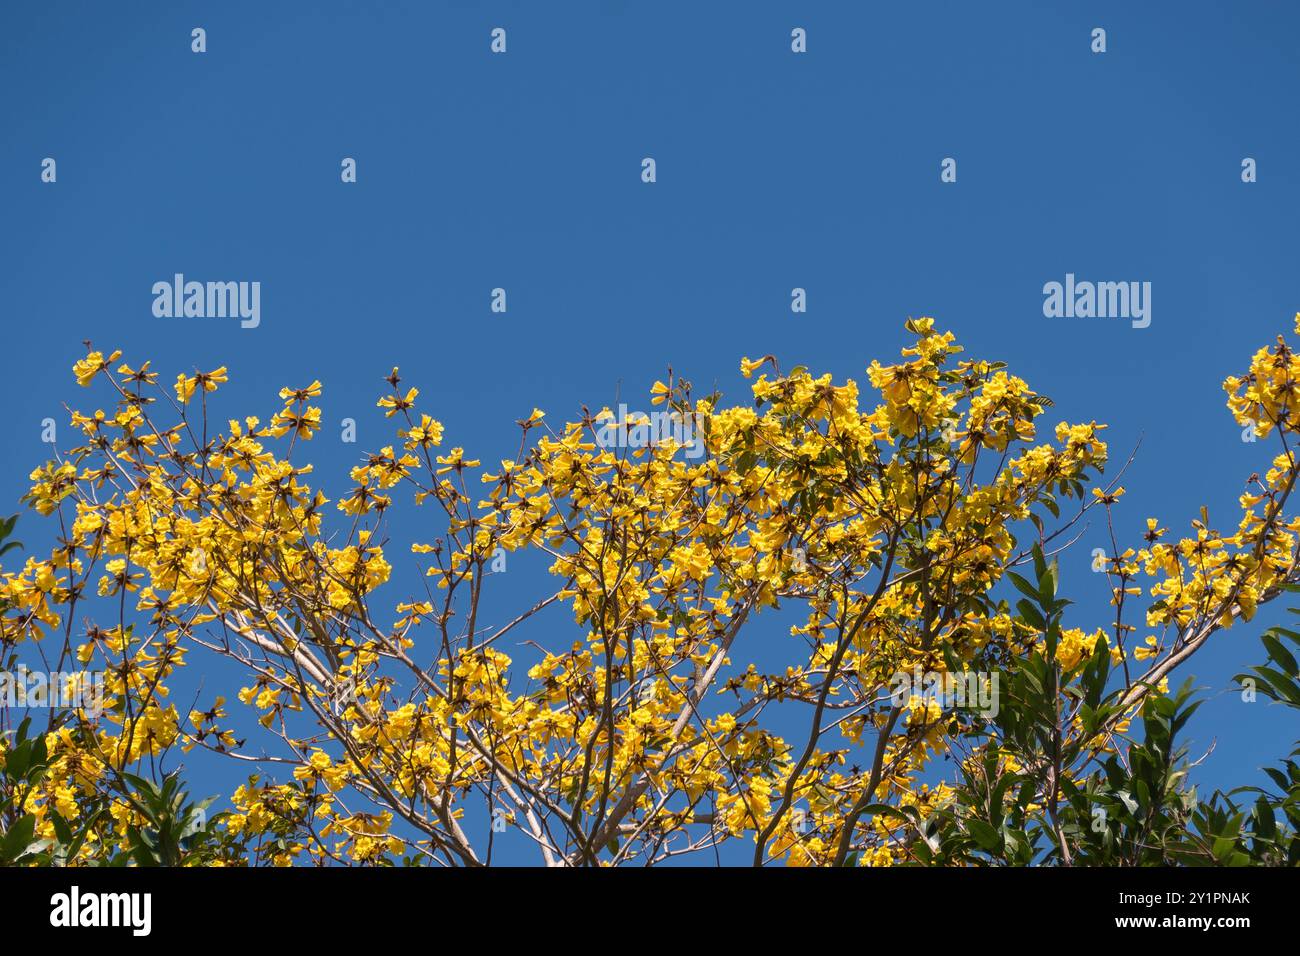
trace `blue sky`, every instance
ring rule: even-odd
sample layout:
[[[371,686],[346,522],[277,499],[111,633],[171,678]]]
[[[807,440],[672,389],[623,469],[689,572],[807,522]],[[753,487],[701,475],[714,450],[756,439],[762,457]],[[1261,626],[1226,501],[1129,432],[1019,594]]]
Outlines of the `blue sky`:
[[[538,405],[558,419],[643,393],[667,368],[746,401],[737,360],[766,353],[844,378],[897,354],[907,316],[932,315],[975,355],[1003,361],[1056,401],[1053,418],[1107,421],[1113,457],[1122,460],[1141,437],[1117,530],[1135,545],[1148,514],[1181,531],[1203,503],[1225,528],[1247,475],[1265,466],[1266,446],[1246,444],[1223,407],[1222,380],[1291,323],[1299,305],[1293,211],[1300,207],[1295,6],[1283,3],[715,4],[657,3],[67,3],[0,8],[0,296],[5,316],[0,512],[15,510],[29,470],[47,457],[40,421],[84,400],[67,371],[88,338],[167,372],[228,365],[230,412],[270,415],[278,387],[323,380],[325,421],[359,420],[358,446],[342,444],[328,428],[310,449],[328,491],[343,490],[346,467],[390,436],[373,405],[395,363],[457,443],[488,461],[515,453],[518,419]],[[1247,782],[1298,735],[1285,712],[1223,693],[1234,673],[1263,658],[1254,626],[1219,635],[1188,669],[1214,697],[1191,726],[1198,753],[1215,744],[1197,776],[1208,787]],[[261,326],[244,330],[233,320],[155,318],[150,287],[180,271],[191,279],[261,281]],[[1065,278],[1152,283],[1152,322],[1044,318],[1042,286]],[[1083,624],[1104,621],[1104,583],[1087,572],[1090,550],[1107,542],[1095,522],[1063,566]],[[507,585],[501,615],[537,596],[542,583],[524,573]],[[201,767],[196,790],[228,778],[231,769]],[[507,29],[508,53],[489,53],[491,28]],[[44,529],[28,516],[19,536],[38,546]],[[342,158],[357,159],[358,183],[340,183]],[[791,288],[807,289],[807,313],[790,312]],[[494,287],[507,289],[508,313],[489,312]],[[792,28],[806,28],[808,53],[790,52]],[[42,158],[57,159],[57,183],[40,182]],[[944,157],[957,159],[957,183],[939,182]],[[207,53],[190,52],[192,28],[207,30]],[[1258,183],[1241,182],[1242,158],[1257,160]],[[1092,28],[1107,30],[1107,52],[1090,52]],[[642,158],[656,159],[657,183],[640,181]],[[762,641],[782,641],[782,627],[765,625]]]

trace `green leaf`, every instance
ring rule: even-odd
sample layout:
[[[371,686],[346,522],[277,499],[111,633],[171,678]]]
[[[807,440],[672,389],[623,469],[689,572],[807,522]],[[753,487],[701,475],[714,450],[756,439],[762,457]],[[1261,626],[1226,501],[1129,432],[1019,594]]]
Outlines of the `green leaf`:
[[[0,860],[7,864],[12,864],[18,862],[33,841],[36,823],[36,817],[31,814],[25,814],[9,829],[0,845]]]
[[[60,814],[55,811],[51,810],[49,816],[59,842],[62,846],[66,847],[71,843],[73,838],[71,829],[67,822]]]
[[[1266,633],[1261,636],[1261,641],[1268,650],[1271,657],[1276,662],[1289,674],[1295,675],[1298,669],[1295,657],[1272,635]]]
[[[1040,595],[1038,589],[1029,583],[1029,581],[1019,574],[1013,571],[1008,571],[1007,575],[1018,590],[1036,604],[1040,603]]]
[[[1260,796],[1255,805],[1255,831],[1258,836],[1264,839],[1271,839],[1276,832],[1276,819],[1271,805],[1266,797]]]
[[[997,829],[981,820],[973,819],[966,820],[966,827],[980,847],[990,852],[996,852],[1001,845],[1002,841],[1000,833]]]
[[[1026,622],[1040,631],[1046,627],[1046,622],[1035,606],[1026,599],[1020,599],[1017,604],[1017,609]]]

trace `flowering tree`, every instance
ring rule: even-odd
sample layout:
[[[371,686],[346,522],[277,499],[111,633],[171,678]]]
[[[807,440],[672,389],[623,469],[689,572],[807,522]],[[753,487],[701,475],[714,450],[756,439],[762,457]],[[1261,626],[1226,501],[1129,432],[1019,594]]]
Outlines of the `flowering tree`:
[[[1176,736],[1195,704],[1167,678],[1206,642],[1297,582],[1297,519],[1285,511],[1298,471],[1291,444],[1300,364],[1281,338],[1225,386],[1236,421],[1279,439],[1280,452],[1243,498],[1236,527],[1216,531],[1204,514],[1176,541],[1153,519],[1139,548],[1116,543],[1104,567],[1113,585],[1114,618],[1098,629],[1068,626],[1054,559],[1089,510],[1109,514],[1124,489],[1089,486],[1108,460],[1097,423],[1057,424],[1043,440],[1039,423],[1052,403],[998,363],[962,359],[952,335],[919,318],[898,364],[869,366],[871,401],[861,405],[858,382],[780,369],[772,356],[741,362],[754,401],[732,407],[676,378],[653,386],[651,401],[693,429],[694,454],[679,439],[608,444],[609,410],[552,429],[540,410],[523,420],[519,458],[485,468],[460,448],[443,449],[443,429],[393,371],[379,405],[395,427],[394,440],[351,469],[352,489],[336,503],[312,486],[303,446],[320,429],[320,382],[279,392],[284,405],[267,420],[209,421],[207,396],[227,381],[227,369],[179,376],[169,389],[150,368],[92,350],[74,368],[79,383],[111,394],[114,412],[72,413],[80,443],[32,473],[31,507],[57,523],[58,546],[0,580],[0,651],[9,662],[24,650],[107,675],[103,712],[51,711],[45,732],[26,724],[3,745],[11,762],[0,810],[10,862],[99,862],[127,852],[140,862],[489,864],[503,831],[530,842],[545,865],[646,864],[735,844],[749,861],[810,865],[1015,862],[1283,862],[1295,853],[1296,771],[1243,813],[1228,795],[1204,805],[1188,794]],[[200,825],[167,763],[197,747],[228,755],[237,780],[228,811]],[[257,713],[258,734],[239,738],[221,695],[183,711],[168,693],[181,668],[224,657],[247,676],[229,695]],[[436,529],[412,549],[431,583],[423,594],[384,597],[393,559],[384,546],[397,495],[409,495]],[[492,562],[525,548],[546,554],[553,586],[538,602],[504,616],[493,594]],[[775,669],[756,664],[754,624],[777,610],[798,615]],[[1273,633],[1260,690],[1294,704],[1294,661]],[[972,698],[954,702],[904,679],[919,674],[967,678]],[[572,624],[557,631],[551,604],[565,607]]]

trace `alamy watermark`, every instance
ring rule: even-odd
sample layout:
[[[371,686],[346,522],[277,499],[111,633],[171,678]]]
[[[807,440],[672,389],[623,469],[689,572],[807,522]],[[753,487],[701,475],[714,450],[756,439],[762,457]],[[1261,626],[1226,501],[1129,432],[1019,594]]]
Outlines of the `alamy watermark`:
[[[84,671],[63,672],[59,671],[43,672],[30,670],[21,664],[16,672],[0,671],[0,706],[11,708],[25,707],[80,710],[88,717],[96,717],[102,714],[106,695],[104,674]]]
[[[209,282],[186,281],[183,274],[177,273],[171,282],[157,281],[152,286],[154,316],[161,318],[185,317],[202,318],[239,318],[242,328],[256,328],[260,323],[260,281],[237,281]]]
[[[898,671],[890,681],[892,703],[898,707],[905,707],[914,696],[925,702],[933,701],[945,712],[958,709],[978,712],[987,718],[995,718],[999,711],[999,674],[995,671],[986,673],[977,671],[947,672],[922,671],[917,667],[912,672]]]
[[[701,417],[697,414],[685,415],[675,410],[629,413],[626,404],[619,404],[617,416],[597,420],[596,441],[601,448],[650,448],[671,440],[683,449],[686,458],[698,458],[704,455],[705,447]]]
[[[1049,318],[1129,318],[1133,328],[1147,328],[1151,322],[1151,281],[1094,282],[1090,281],[1076,281],[1074,273],[1066,273],[1065,282],[1049,281],[1043,287],[1044,300],[1043,315]]]
[[[134,937],[150,936],[151,928],[152,894],[147,892],[107,892],[81,891],[78,885],[73,885],[68,892],[51,895],[49,923],[54,928],[76,928],[81,927],[104,928],[122,927],[131,929]]]

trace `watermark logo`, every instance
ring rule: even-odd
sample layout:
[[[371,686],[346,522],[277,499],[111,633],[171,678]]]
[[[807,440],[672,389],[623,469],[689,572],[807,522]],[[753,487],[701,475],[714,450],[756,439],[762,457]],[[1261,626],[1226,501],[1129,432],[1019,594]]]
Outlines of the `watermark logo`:
[[[239,318],[242,328],[256,328],[260,323],[260,281],[238,281],[210,282],[186,281],[184,275],[177,273],[171,282],[160,281],[153,284],[152,292],[154,296],[153,315],[160,318]]]
[[[629,412],[625,404],[619,404],[617,416],[607,410],[597,416],[596,441],[601,448],[650,448],[671,440],[684,450],[685,457],[694,459],[701,457],[705,451],[702,423],[698,414],[685,415],[677,411]]]
[[[152,901],[150,893],[133,893],[83,892],[74,884],[68,893],[56,893],[50,899],[51,908],[50,925],[57,928],[98,927],[131,927],[134,937],[150,936]]]
[[[89,717],[98,717],[103,711],[105,696],[105,677],[104,673],[55,671],[49,672],[30,671],[26,666],[20,665],[16,672],[0,671],[0,705],[9,708],[28,707],[79,710]]]
[[[890,681],[892,704],[897,707],[904,707],[914,698],[920,698],[922,702],[935,702],[945,712],[958,709],[975,711],[990,719],[996,717],[999,711],[999,672],[923,672],[917,668],[910,672],[897,672]]]
[[[1151,324],[1152,285],[1150,281],[1110,282],[1076,281],[1074,273],[1066,273],[1065,282],[1049,281],[1043,287],[1044,300],[1043,315],[1049,318],[1087,318],[1091,317],[1129,319],[1133,328],[1146,328]]]

